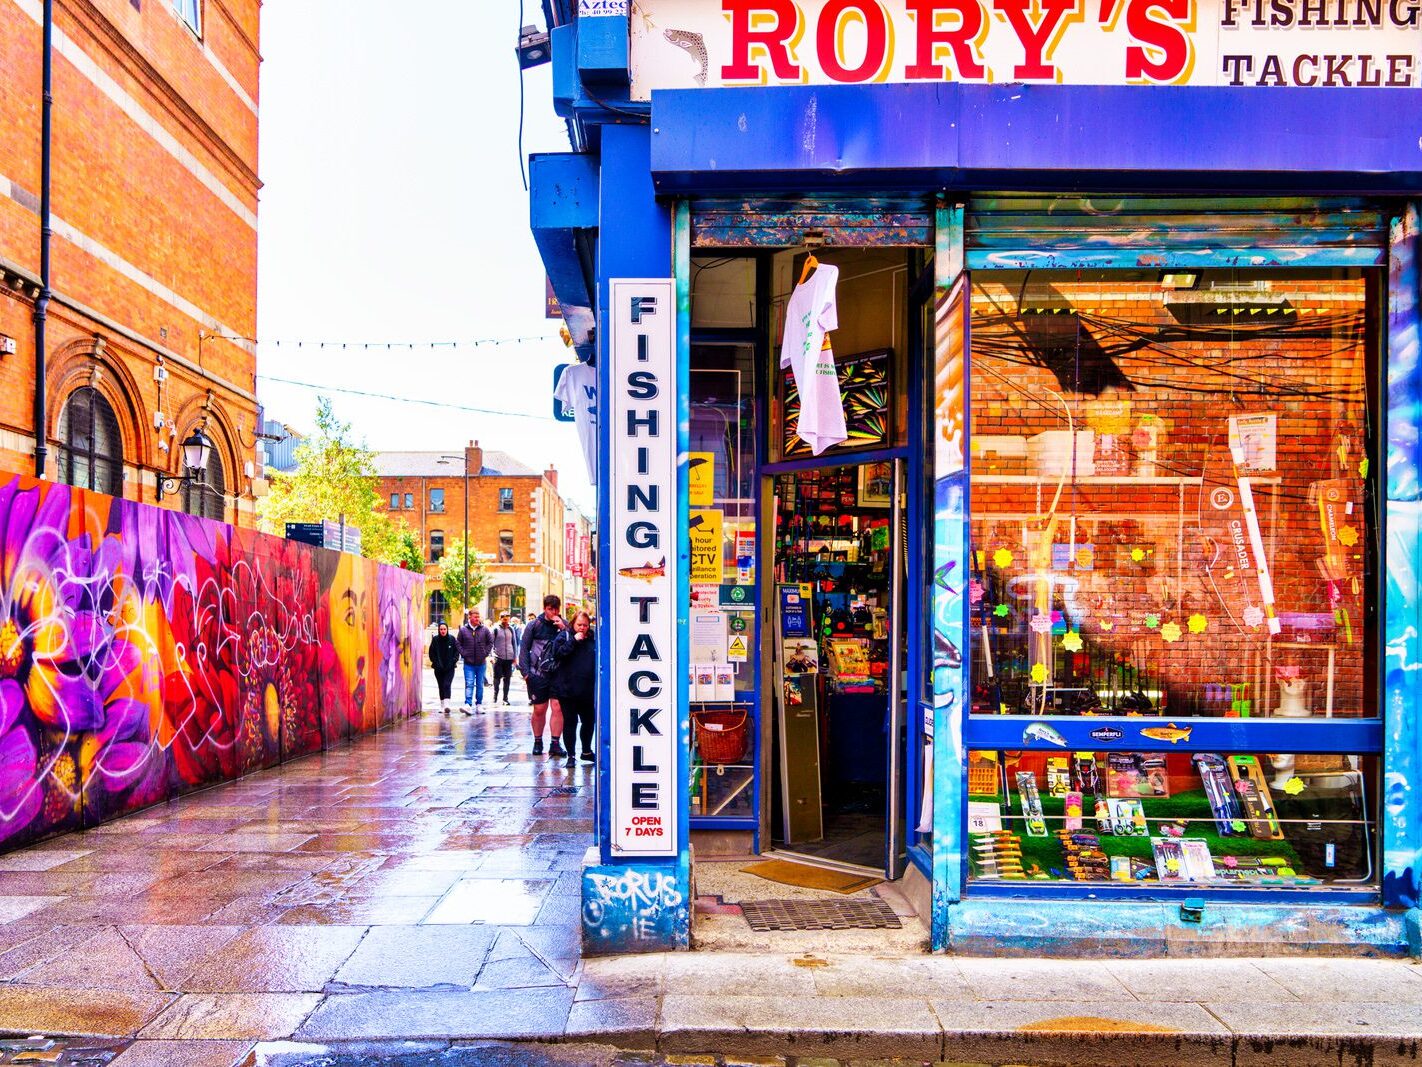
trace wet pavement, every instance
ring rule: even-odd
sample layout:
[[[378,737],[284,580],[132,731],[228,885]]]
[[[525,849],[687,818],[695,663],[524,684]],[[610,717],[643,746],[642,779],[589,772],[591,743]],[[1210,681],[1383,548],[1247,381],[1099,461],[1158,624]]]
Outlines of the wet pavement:
[[[579,960],[580,870],[591,836],[593,771],[530,755],[526,705],[471,718],[427,714],[385,733],[0,858],[0,1036],[0,1063],[111,1064],[115,1067],[206,1067],[383,1064],[405,1067],[712,1065],[1067,1064],[1379,1064],[1422,1060],[1422,968],[1401,960],[1306,958],[1111,960],[972,959],[925,955],[894,943],[829,949],[767,938],[728,951]]]

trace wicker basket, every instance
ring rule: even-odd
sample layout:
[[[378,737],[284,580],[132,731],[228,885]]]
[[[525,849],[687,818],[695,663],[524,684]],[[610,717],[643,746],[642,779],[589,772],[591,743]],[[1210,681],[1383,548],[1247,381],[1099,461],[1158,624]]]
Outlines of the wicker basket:
[[[721,765],[739,763],[745,759],[749,742],[748,717],[746,711],[708,711],[693,714],[697,748],[703,763]]]

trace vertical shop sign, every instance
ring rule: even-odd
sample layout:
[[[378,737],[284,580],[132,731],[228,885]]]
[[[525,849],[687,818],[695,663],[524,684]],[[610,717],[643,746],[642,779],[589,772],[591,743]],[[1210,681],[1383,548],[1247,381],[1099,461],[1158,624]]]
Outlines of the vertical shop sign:
[[[574,577],[581,576],[577,558],[577,527],[575,523],[565,523],[564,567]]]
[[[639,857],[668,857],[677,855],[677,716],[675,701],[679,682],[676,616],[678,580],[677,517],[681,515],[677,471],[676,311],[673,279],[613,279],[609,286],[612,468],[619,476],[611,491],[611,614],[612,694],[610,716],[611,847],[614,854]]]

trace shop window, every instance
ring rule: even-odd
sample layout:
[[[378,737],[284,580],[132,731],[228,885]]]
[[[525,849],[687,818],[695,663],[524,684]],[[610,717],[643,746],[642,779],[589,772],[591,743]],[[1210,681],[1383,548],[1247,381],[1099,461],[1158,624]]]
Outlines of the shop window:
[[[200,35],[202,30],[201,21],[201,0],[173,0],[173,7],[185,24],[195,33]]]
[[[514,561],[514,535],[512,531],[504,530],[499,532],[499,539],[497,561],[501,563],[510,563]]]
[[[433,590],[428,598],[429,608],[429,625],[433,627],[437,626],[441,623],[448,623],[449,617],[449,602],[442,590]]]
[[[445,549],[445,541],[444,532],[440,530],[431,530],[430,535],[430,563],[436,563],[443,557]]]
[[[225,471],[219,450],[215,447],[210,451],[206,469],[186,483],[183,492],[183,510],[187,513],[219,522],[225,521],[225,504],[226,488]]]
[[[116,496],[122,496],[122,442],[115,413],[109,403],[98,390],[86,386],[75,390],[68,398],[59,416],[57,434],[61,443],[58,452],[59,480],[67,484]]]
[[[1362,273],[1137,275],[1033,272],[981,273],[972,293],[972,572],[968,577],[975,714],[1331,719],[1376,716],[1370,652],[1375,529],[1368,471],[1375,470],[1366,403],[1372,359]]]
[[[432,513],[443,513],[445,510],[445,490],[441,488],[432,488],[429,494],[429,508]]]
[[[498,498],[498,510],[501,512],[510,513],[514,511],[514,490],[511,488],[500,488]]]
[[[970,878],[982,882],[1054,881],[1128,884],[1137,886],[1298,888],[1363,886],[1375,883],[1376,827],[1370,813],[1377,811],[1378,761],[1375,756],[1331,754],[1268,754],[1188,752],[1060,752],[972,751],[968,766]]]
[[[488,594],[490,618],[496,623],[503,612],[507,611],[513,616],[520,618],[525,617],[527,604],[525,588],[517,585],[505,584],[491,587]]]

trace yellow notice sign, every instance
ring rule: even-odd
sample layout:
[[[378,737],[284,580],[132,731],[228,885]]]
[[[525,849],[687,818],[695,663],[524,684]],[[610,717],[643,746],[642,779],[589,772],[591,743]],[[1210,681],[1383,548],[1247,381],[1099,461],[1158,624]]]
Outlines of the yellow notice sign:
[[[747,643],[743,635],[733,634],[729,639],[727,649],[727,660],[733,663],[746,661],[748,657]]]
[[[688,503],[690,507],[709,507],[713,504],[714,484],[714,452],[690,452],[688,459]]]
[[[722,581],[723,559],[723,516],[720,510],[691,510],[689,522],[689,533],[691,561],[690,583],[718,583]]]

